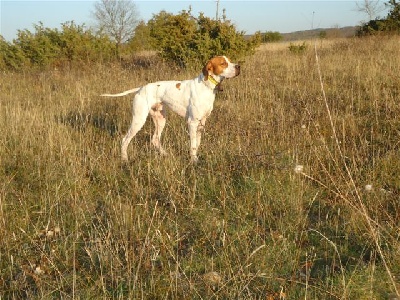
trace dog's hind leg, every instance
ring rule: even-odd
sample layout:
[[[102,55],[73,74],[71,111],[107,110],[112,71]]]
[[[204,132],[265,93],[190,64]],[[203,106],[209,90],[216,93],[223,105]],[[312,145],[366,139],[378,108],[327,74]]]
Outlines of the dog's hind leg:
[[[133,100],[132,121],[130,128],[125,136],[122,141],[121,150],[121,157],[123,161],[128,161],[128,157],[127,150],[129,144],[132,139],[143,126],[145,124],[147,116],[149,113],[148,107],[146,101],[141,101],[144,99],[139,96],[141,95],[136,95]]]
[[[150,115],[152,116],[153,121],[155,125],[155,131],[152,138],[152,143],[155,148],[159,151],[161,155],[165,155],[167,154],[165,150],[163,148],[161,144],[161,135],[166,123],[166,111],[161,103],[153,105],[153,106],[150,111]]]

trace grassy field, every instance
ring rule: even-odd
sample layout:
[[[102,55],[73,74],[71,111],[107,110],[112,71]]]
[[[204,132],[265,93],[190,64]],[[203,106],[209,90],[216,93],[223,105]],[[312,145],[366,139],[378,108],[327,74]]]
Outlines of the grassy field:
[[[118,92],[156,80],[183,79],[197,76],[198,71],[178,70],[151,58],[145,63],[151,67],[94,66],[44,72],[2,73],[0,86],[0,299],[366,299],[400,299],[400,152],[400,37],[377,37],[368,39],[354,39],[316,42],[317,56],[311,41],[303,54],[293,54],[284,46],[265,46],[242,64],[242,75],[225,83],[224,92],[217,95],[214,111],[208,122],[200,153],[200,163],[195,166],[190,164],[188,134],[185,121],[170,112],[163,141],[169,157],[160,157],[149,144],[154,126],[149,120],[129,146],[130,163],[124,167],[120,161],[120,141],[129,126],[131,115],[131,97],[108,99],[97,96],[105,92]]]

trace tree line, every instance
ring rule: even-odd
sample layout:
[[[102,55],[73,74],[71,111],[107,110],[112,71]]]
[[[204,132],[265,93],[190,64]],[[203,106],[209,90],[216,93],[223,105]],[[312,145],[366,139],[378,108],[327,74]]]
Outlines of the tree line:
[[[119,62],[123,58],[129,57],[140,51],[147,50],[156,51],[161,58],[183,67],[197,66],[214,55],[224,54],[234,59],[239,59],[252,54],[261,41],[261,35],[258,33],[247,39],[245,33],[237,30],[234,24],[224,16],[221,20],[212,19],[201,13],[194,17],[190,10],[184,10],[177,14],[168,13],[163,11],[155,15],[147,22],[137,22],[134,29],[127,33],[126,30],[118,30],[118,26],[114,23],[114,35],[104,23],[95,30],[84,25],[79,25],[72,21],[61,24],[59,29],[45,27],[43,23],[35,24],[32,30],[19,30],[15,39],[10,43],[0,36],[0,70],[17,70],[37,68],[47,68],[96,63],[110,63]],[[105,20],[105,16],[100,14],[100,19]]]

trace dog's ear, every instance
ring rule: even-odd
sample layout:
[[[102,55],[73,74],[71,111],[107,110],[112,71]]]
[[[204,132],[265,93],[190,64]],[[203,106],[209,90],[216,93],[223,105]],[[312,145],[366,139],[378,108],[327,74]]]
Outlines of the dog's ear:
[[[212,68],[212,64],[210,60],[204,67],[203,66],[202,72],[204,76],[204,80],[207,81],[208,79],[209,74],[209,70],[213,69]]]

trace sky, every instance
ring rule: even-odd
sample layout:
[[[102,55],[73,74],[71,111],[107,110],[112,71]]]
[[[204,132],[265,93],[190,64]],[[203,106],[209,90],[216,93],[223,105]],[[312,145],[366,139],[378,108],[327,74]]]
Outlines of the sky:
[[[355,0],[351,1],[339,0],[332,1],[326,0],[313,1],[295,0],[284,0],[276,1],[266,0],[262,1],[230,0],[220,0],[219,5],[220,16],[225,8],[227,18],[233,22],[238,30],[251,34],[257,31],[277,31],[281,33],[285,33],[316,28],[327,28],[359,25],[363,21],[368,19],[367,15],[357,10],[357,4],[365,1]],[[33,0],[0,0],[0,33],[6,40],[11,41],[17,37],[17,31],[27,29],[34,32],[33,25],[42,22],[45,27],[54,28],[59,28],[61,23],[72,21],[79,25],[93,26],[95,21],[92,16],[95,1],[91,0],[84,1],[78,0],[63,1],[59,0],[47,0],[43,1]],[[175,1],[157,0],[132,1],[136,4],[141,20],[147,21],[162,10],[173,13],[178,13],[183,10],[187,10],[191,6],[193,15],[197,16],[199,12],[203,12],[207,16],[215,18],[217,5],[215,0],[205,0],[189,1],[185,0]],[[382,17],[387,14],[381,13]]]

